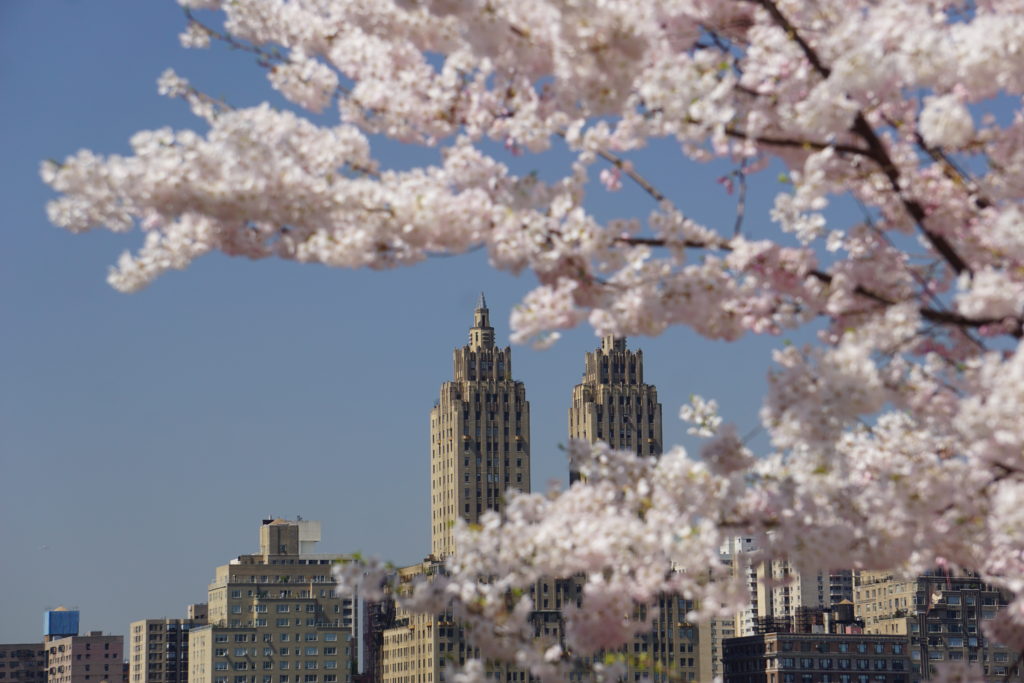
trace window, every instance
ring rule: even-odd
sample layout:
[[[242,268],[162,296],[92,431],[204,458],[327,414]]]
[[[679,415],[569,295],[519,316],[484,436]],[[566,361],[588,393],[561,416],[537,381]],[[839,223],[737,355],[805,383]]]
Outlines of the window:
[[[325,662],[325,668],[328,669],[336,669],[337,667],[337,661],[331,660]]]
[[[315,661],[307,660],[309,661],[305,661],[305,669],[310,670],[317,669],[318,667],[317,662]]]
[[[241,591],[239,590],[234,590],[230,591],[230,597],[233,598],[240,598],[241,596]]]
[[[223,661],[218,661],[214,663],[214,670],[223,671],[228,669],[228,663]]]
[[[318,649],[315,647],[306,647],[305,650],[305,655],[308,656],[314,656],[318,655]]]
[[[235,648],[234,652],[234,656],[238,657],[242,657],[246,656],[247,652],[246,648]]]
[[[334,642],[338,640],[338,633],[324,633],[324,641],[330,642]]]
[[[215,637],[215,642],[220,643],[224,643],[228,642],[228,636],[225,634],[216,634]]]
[[[281,670],[285,670],[289,669],[290,665],[291,664],[287,661],[280,661],[279,663],[279,667]]]
[[[216,648],[214,651],[215,656],[226,656],[227,654],[227,649],[225,648]]]
[[[319,638],[318,637],[317,633],[313,632],[307,632],[305,635],[305,640],[308,641],[315,641]]]

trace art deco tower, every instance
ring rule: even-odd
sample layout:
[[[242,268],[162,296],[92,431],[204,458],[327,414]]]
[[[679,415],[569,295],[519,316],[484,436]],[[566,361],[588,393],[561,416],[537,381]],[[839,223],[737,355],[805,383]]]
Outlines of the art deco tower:
[[[496,347],[485,299],[482,293],[475,311],[468,345],[454,350],[454,379],[442,385],[439,398],[431,413],[431,460],[432,554],[439,560],[455,552],[452,536],[452,526],[458,517],[475,524],[485,510],[501,510],[504,493],[511,488],[528,492],[530,488],[529,412],[524,383],[512,380],[511,349]]]
[[[604,441],[616,449],[631,450],[642,456],[656,456],[662,453],[662,407],[658,401],[656,387],[643,382],[643,351],[628,351],[625,339],[608,336],[602,339],[601,347],[586,354],[583,381],[574,388],[572,404],[569,411],[569,437],[593,442]],[[570,471],[570,483],[579,480],[579,473]]]

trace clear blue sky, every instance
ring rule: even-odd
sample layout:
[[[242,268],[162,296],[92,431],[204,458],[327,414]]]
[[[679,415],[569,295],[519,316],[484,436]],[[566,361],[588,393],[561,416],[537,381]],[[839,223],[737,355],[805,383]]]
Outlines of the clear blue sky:
[[[490,270],[482,254],[437,260],[411,269],[383,273],[206,257],[187,272],[170,274],[140,294],[120,295],[105,284],[105,272],[121,251],[137,247],[139,235],[70,235],[47,224],[43,207],[52,194],[37,177],[40,159],[66,157],[84,146],[100,153],[126,153],[128,137],[141,128],[197,126],[183,104],[157,96],[155,80],[169,65],[207,91],[243,106],[272,97],[262,71],[242,53],[183,50],[178,44],[182,12],[172,0],[0,0],[0,186],[3,190],[3,246],[0,256],[0,563],[0,643],[40,640],[42,611],[62,604],[82,610],[82,628],[124,634],[131,620],[183,615],[186,603],[203,601],[215,566],[256,548],[258,523],[266,514],[323,521],[323,552],[363,551],[399,562],[414,562],[429,552],[428,507],[429,412],[441,383],[451,376],[451,349],[465,343],[475,297],[485,290],[500,343],[507,343],[509,310],[535,282],[530,275],[516,278]],[[678,329],[660,338],[629,340],[645,350],[648,380],[657,384],[664,409],[666,443],[682,442],[686,429],[674,417],[691,392],[717,397],[743,433],[754,427],[773,339],[756,339],[716,346]],[[533,488],[567,479],[563,454],[571,389],[582,373],[582,354],[598,345],[591,329],[570,332],[553,350],[514,349],[514,374],[526,384],[532,412]],[[650,154],[637,159],[692,215],[731,231],[734,204],[715,180],[725,168],[681,164],[673,144],[664,144],[669,163]],[[629,189],[611,197],[594,188],[599,215],[646,215],[651,207],[646,197]],[[773,186],[751,197],[750,224],[755,235]],[[386,161],[401,165],[433,156],[387,147]],[[525,157],[520,166],[552,172],[543,159]]]

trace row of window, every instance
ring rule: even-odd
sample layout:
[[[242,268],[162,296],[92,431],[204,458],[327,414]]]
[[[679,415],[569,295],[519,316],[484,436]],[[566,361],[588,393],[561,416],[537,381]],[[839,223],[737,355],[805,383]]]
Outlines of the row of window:
[[[307,674],[303,676],[297,675],[294,678],[294,683],[337,683],[337,674],[325,674],[319,678],[317,674]],[[251,677],[242,675],[234,677],[233,683],[257,683],[255,676]],[[289,675],[285,674],[278,677],[278,683],[293,683]],[[214,683],[229,683],[228,676],[214,676]],[[273,683],[273,675],[262,675],[262,683]]]
[[[291,656],[291,648],[285,647],[279,648],[276,653],[273,647],[264,647],[262,651],[262,656],[272,656],[276,654],[280,656]],[[308,656],[315,656],[319,654],[319,648],[310,646],[304,648],[298,647],[294,648],[296,657],[303,653]],[[237,657],[245,657],[251,653],[251,656],[258,656],[258,649],[254,648],[248,649],[243,647],[234,649],[233,655]],[[219,657],[228,656],[229,648],[215,648],[214,655]],[[337,647],[323,647],[323,655],[337,655]]]
[[[214,662],[214,670],[219,671],[226,671],[230,668],[237,671],[254,670],[261,668],[265,670],[269,670],[274,668],[274,662],[270,660],[264,660],[259,668],[255,662],[241,661],[236,661],[231,663],[224,661],[218,661]],[[317,661],[308,660],[304,662],[295,662],[295,668],[299,669],[314,670],[320,667]],[[323,668],[328,669],[334,669],[338,668],[338,662],[334,660],[323,662]],[[291,662],[287,661],[278,661],[278,668],[281,670],[287,670],[291,668]]]
[[[786,673],[782,675],[782,683],[810,683],[814,682],[827,683],[868,683],[872,680],[877,681],[889,681],[892,683],[906,683],[906,677],[902,676],[896,676],[889,678],[885,675],[875,675],[873,679],[867,675],[862,675],[852,676],[848,674],[841,674],[833,676],[826,674],[817,675],[805,674],[799,675],[799,682],[796,674]]]
[[[317,641],[322,635],[322,640],[326,642],[333,642],[338,641],[338,633],[334,632],[326,632],[322,633],[314,632],[294,633],[296,643],[301,640],[310,641]],[[257,642],[255,633],[238,633],[234,635],[233,641],[237,643],[250,642]],[[224,633],[216,633],[214,639],[216,643],[224,643],[229,642],[228,634]],[[291,638],[291,634],[287,633],[280,633],[279,638],[280,642],[289,642]],[[272,634],[266,633],[263,636],[263,642],[271,642],[272,638]]]

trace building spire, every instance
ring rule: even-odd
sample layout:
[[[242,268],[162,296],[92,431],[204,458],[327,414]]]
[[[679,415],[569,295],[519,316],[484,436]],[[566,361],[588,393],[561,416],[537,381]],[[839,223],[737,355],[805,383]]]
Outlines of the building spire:
[[[494,347],[494,331],[489,322],[489,312],[483,292],[481,292],[477,305],[474,311],[474,324],[470,331],[470,347],[474,349]]]

